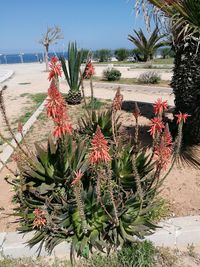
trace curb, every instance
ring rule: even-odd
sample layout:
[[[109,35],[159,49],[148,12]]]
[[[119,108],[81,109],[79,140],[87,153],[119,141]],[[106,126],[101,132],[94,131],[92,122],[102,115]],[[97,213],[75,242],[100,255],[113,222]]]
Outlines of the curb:
[[[37,109],[25,124],[23,127],[23,136],[19,133],[16,134],[15,137],[19,143],[21,142],[23,138],[27,133],[35,122],[43,110],[45,106],[46,98],[43,102]],[[5,162],[6,163],[14,151],[14,149],[8,145],[7,144],[0,155],[0,158],[1,160],[4,164],[0,163],[0,172],[4,166]],[[15,149],[17,146],[17,144],[14,139],[11,142],[11,143]]]
[[[162,222],[158,225],[162,227],[162,228],[157,230],[154,234],[148,237],[146,238],[151,241],[158,246],[168,246],[172,248],[187,248],[188,245],[193,245],[199,247],[200,247],[200,216],[187,216],[185,217],[180,217],[168,219],[167,221]]]
[[[1,74],[1,70],[0,73],[0,83],[3,83],[4,82],[13,76],[14,72],[13,70],[8,70],[10,69],[6,70],[7,69],[3,70],[3,77]]]
[[[155,246],[161,246],[180,249],[185,249],[192,244],[197,247],[200,247],[200,216],[189,216],[185,217],[172,218],[167,220],[158,225],[164,228],[158,230],[152,235],[146,237],[146,239],[152,241]],[[19,234],[16,232],[11,232],[9,233],[0,233],[0,259],[4,256],[8,256],[13,258],[26,257],[36,257],[39,249],[39,244],[30,249],[25,243],[33,236],[33,233],[29,233],[25,235]],[[69,257],[70,249],[70,243],[64,242],[60,244],[53,250],[52,255],[59,256],[64,256]],[[47,256],[48,254],[43,247],[41,251],[41,256]]]

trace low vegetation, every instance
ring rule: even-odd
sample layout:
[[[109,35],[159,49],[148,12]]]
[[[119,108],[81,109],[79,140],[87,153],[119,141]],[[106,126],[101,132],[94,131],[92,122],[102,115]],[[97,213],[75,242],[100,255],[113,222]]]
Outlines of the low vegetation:
[[[149,71],[151,72],[146,72],[141,74],[138,79],[138,83],[143,84],[157,84],[159,83],[161,79],[160,75],[157,72],[153,71]]]
[[[104,69],[103,75],[103,79],[109,81],[119,81],[121,77],[121,72],[118,70],[114,68],[109,68],[105,70]]]

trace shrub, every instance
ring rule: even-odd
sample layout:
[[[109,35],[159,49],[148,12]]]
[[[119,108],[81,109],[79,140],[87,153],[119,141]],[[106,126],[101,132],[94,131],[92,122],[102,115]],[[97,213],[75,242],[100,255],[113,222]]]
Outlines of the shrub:
[[[159,74],[155,72],[151,71],[153,72],[146,72],[141,74],[138,79],[138,82],[142,84],[156,84],[160,82],[161,78]]]
[[[118,70],[113,68],[112,69],[108,69],[104,70],[103,75],[103,77],[105,80],[112,81],[120,80],[121,74],[122,73]]]
[[[130,53],[128,49],[122,48],[115,50],[115,53],[114,51],[115,57],[116,57],[118,61],[123,61],[127,59]]]

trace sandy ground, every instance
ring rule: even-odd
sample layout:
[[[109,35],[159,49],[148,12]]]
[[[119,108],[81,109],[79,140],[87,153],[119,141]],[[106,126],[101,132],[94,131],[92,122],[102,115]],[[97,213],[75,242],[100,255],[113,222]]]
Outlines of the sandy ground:
[[[180,167],[175,167],[165,182],[163,189],[162,195],[169,201],[171,209],[171,215],[176,216],[183,216],[200,214],[200,209],[199,205],[200,201],[200,171],[187,167],[184,169],[180,169]],[[30,93],[47,92],[49,84],[47,78],[48,74],[44,70],[44,65],[36,63],[34,64],[23,64],[9,65],[15,72],[14,76],[5,82],[8,87],[5,93],[5,103],[8,108],[8,116],[14,119],[15,118],[22,114],[24,109],[27,104],[23,102],[23,98],[19,96],[24,93]],[[4,167],[0,174],[0,232],[5,231],[11,231],[15,229],[16,225],[11,223],[15,218],[6,215],[12,212],[13,206],[11,202],[12,193],[11,191],[11,187],[3,180],[8,172]],[[128,89],[126,88],[122,90],[125,100],[139,101],[144,102],[154,102],[160,95],[161,91],[150,91],[148,92],[140,91],[141,85],[135,89],[137,90]],[[95,96],[102,98],[111,98],[114,97],[116,85],[112,89],[104,88],[95,84]],[[144,115],[141,119],[141,122],[144,126],[142,131],[146,133],[148,122],[147,118],[149,118],[149,109],[145,107],[143,111]],[[38,131],[40,129],[48,129],[49,125],[40,125],[35,125],[31,133],[37,141]],[[61,80],[61,91],[65,93],[68,89],[65,82]],[[169,103],[173,105],[173,96],[164,94],[163,98],[168,99]],[[129,115],[128,119],[126,121],[125,126],[129,127],[133,122]],[[89,88],[86,83],[86,94],[89,94]],[[14,163],[10,163],[9,167],[15,169]],[[2,122],[0,118],[0,127],[2,130]],[[8,68],[8,66],[0,66],[0,67]]]
[[[101,66],[95,67],[95,75],[98,76],[102,76],[103,70],[106,68],[111,68],[113,67],[117,69],[122,73],[122,77],[125,78],[138,78],[142,73],[151,72],[155,72],[160,75],[161,79],[164,80],[171,80],[172,76],[172,71],[169,69],[164,70],[162,69],[152,69],[154,68],[146,69],[137,69],[129,67],[118,67],[120,66],[115,67],[113,64],[109,64],[107,67],[103,66],[105,67]]]
[[[46,93],[49,85],[48,77],[48,73],[44,71],[46,65],[38,63],[26,63],[23,64],[0,65],[0,70],[10,69],[14,70],[14,75],[8,80],[2,83],[2,85],[7,85],[7,88],[4,94],[4,98],[8,116],[10,120],[14,121],[22,115],[26,107],[30,105],[26,99],[19,96],[25,93]],[[124,97],[125,100],[142,101],[149,102],[153,102],[160,96],[162,96],[162,90],[160,92],[158,87],[153,91],[147,92],[149,89],[145,86],[138,85],[128,86],[123,85],[122,91],[125,90]],[[98,86],[98,83],[94,83],[95,92],[95,96],[98,98],[113,99],[117,85],[113,86],[112,90],[108,90],[108,88],[104,85]],[[120,71],[122,71],[122,77],[133,78],[135,75],[138,76],[140,72],[145,70],[136,69],[129,71],[127,67],[119,67]],[[61,80],[61,92],[67,92],[68,88],[66,82],[63,77]],[[100,77],[105,67],[99,66],[95,68],[96,75]],[[169,105],[173,105],[173,95],[165,95],[162,97],[169,101]],[[86,95],[90,95],[90,91],[88,82],[86,82],[85,91],[86,89]],[[0,119],[1,131],[2,129],[2,119],[0,115]],[[170,76],[169,73],[164,73]],[[151,88],[154,89],[153,85]]]

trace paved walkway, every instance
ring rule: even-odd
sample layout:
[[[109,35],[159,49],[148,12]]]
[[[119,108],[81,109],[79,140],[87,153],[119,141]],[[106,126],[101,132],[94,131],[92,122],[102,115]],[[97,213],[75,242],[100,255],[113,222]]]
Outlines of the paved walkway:
[[[113,99],[114,96],[118,87],[120,87],[125,100],[130,101],[134,101],[148,103],[153,103],[158,99],[156,98],[162,97],[163,100],[167,100],[170,106],[174,106],[174,96],[171,88],[169,87],[161,87],[150,85],[152,86],[148,86],[133,84],[135,85],[118,84],[110,83],[94,82],[94,94],[96,98],[109,99]],[[86,94],[86,96],[90,96],[90,91],[89,84],[86,82],[85,90]]]
[[[187,217],[172,218],[168,220],[161,223],[162,228],[158,229],[153,235],[147,237],[147,239],[152,241],[156,246],[166,246],[171,248],[186,249],[188,245],[194,245],[198,252],[200,248],[200,216],[189,216]],[[2,257],[1,255],[13,257],[13,258],[24,257],[36,256],[37,254],[38,245],[34,246],[31,250],[27,247],[26,242],[32,238],[33,234],[29,233],[24,236],[15,232],[11,232],[9,233],[0,233],[0,258]],[[70,247],[68,243],[64,242],[57,246],[54,250],[52,255],[69,257]],[[41,256],[48,256],[43,247],[41,252]]]
[[[0,67],[0,83],[1,83],[10,78],[14,73],[14,71],[13,70],[5,69],[1,69]]]

